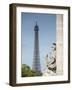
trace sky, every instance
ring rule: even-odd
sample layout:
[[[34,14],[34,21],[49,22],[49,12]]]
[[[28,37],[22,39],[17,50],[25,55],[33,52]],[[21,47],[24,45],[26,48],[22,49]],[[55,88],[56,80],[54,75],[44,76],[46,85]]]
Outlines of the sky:
[[[56,16],[55,14],[51,14],[37,13],[28,13],[22,12],[21,15],[21,58],[22,64],[26,64],[30,66],[32,68],[33,59],[34,49],[34,32],[35,34],[34,29],[35,24],[36,26],[36,21],[39,27],[39,45],[40,57],[41,69],[44,69],[45,57],[47,54],[49,55],[51,51],[52,43],[56,42]]]

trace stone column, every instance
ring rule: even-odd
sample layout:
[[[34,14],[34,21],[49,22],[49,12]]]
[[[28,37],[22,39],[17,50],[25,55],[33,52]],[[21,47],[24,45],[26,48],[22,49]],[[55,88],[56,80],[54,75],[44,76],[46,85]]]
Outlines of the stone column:
[[[58,14],[57,16],[56,14],[56,60],[57,70],[56,71],[57,75],[62,75],[63,73],[63,15],[62,14]]]

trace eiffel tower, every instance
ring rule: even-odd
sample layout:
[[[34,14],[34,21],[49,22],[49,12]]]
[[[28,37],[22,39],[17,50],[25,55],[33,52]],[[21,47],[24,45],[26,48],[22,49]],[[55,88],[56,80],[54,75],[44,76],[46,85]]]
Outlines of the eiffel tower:
[[[39,31],[39,26],[37,25],[37,21],[36,24],[34,28],[34,50],[33,63],[32,70],[37,72],[41,72],[40,60],[39,47],[39,35],[38,37]]]

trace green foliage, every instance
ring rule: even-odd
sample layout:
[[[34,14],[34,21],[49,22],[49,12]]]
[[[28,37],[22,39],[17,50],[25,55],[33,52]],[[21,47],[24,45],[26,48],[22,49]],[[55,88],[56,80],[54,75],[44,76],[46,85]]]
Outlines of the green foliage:
[[[37,72],[36,72],[32,70],[31,69],[28,65],[24,64],[23,63],[21,69],[22,77],[28,77],[37,76],[41,76],[42,74],[43,73]]]

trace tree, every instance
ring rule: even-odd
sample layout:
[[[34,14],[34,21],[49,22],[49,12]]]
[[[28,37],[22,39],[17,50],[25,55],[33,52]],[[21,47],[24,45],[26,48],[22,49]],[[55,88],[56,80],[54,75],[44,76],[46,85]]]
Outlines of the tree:
[[[43,73],[37,72],[36,72],[32,70],[31,69],[28,65],[24,64],[23,63],[21,69],[22,73],[22,77],[26,77],[37,76],[41,76],[42,74]]]

